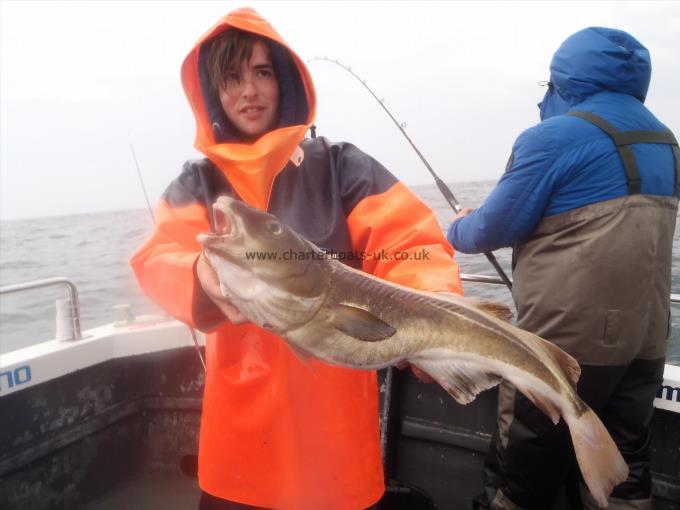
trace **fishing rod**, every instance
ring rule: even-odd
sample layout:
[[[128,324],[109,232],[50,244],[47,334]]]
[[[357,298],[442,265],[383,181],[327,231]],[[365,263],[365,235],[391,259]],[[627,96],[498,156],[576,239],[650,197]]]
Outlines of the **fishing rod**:
[[[367,84],[366,80],[359,77],[352,69],[352,67],[345,65],[337,59],[331,59],[327,57],[314,57],[307,62],[322,61],[328,62],[338,66],[350,73],[371,95],[378,103],[397,127],[402,134],[416,153],[434,180],[438,188],[451,208],[457,213],[461,212],[462,208],[451,190],[439,177],[421,152],[405,131],[405,123],[399,123],[389,110],[384,103],[384,98],[379,98]],[[509,290],[512,290],[512,283],[492,252],[483,252],[488,260],[495,269],[503,282],[507,286]]]
[[[147,204],[148,209],[154,226],[156,225],[156,221],[146,189],[136,155],[132,142],[130,142],[130,146],[137,173]],[[207,371],[206,364],[198,342],[197,336],[194,329],[187,325],[192,337],[195,349],[202,365],[204,373]]]

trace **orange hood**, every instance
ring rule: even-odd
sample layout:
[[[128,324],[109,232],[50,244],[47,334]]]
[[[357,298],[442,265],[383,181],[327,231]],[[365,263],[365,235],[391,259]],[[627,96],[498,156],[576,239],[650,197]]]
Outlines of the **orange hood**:
[[[314,120],[316,111],[316,95],[310,74],[302,59],[292,51],[270,24],[251,8],[242,8],[229,13],[200,38],[182,64],[181,74],[183,86],[196,120],[197,130],[194,147],[201,152],[219,168],[242,199],[258,208],[266,210],[274,178],[284,168]],[[217,98],[212,96],[206,81],[203,67],[204,53],[200,50],[203,44],[220,33],[231,28],[235,28],[262,36],[274,41],[289,61],[289,76],[283,77],[278,73],[280,92],[280,115],[279,126],[252,143],[245,143],[235,138],[219,139],[224,134],[215,127],[215,117],[223,114]]]

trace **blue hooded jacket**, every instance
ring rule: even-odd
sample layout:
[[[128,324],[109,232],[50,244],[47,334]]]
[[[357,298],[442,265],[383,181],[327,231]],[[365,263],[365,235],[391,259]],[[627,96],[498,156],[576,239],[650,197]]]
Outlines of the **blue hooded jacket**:
[[[619,130],[642,130],[665,131],[666,127],[643,105],[651,77],[651,64],[648,50],[626,32],[609,28],[591,27],[573,34],[557,50],[550,65],[551,81],[543,100],[539,105],[542,122],[522,133],[515,142],[506,172],[481,207],[467,216],[452,223],[448,232],[448,239],[455,248],[464,253],[477,253],[514,245],[525,240],[543,218],[602,201],[618,198],[628,194],[626,175],[615,145],[606,133],[587,121],[564,114],[571,110],[591,112],[603,118]],[[675,182],[674,158],[670,146],[661,144],[634,144],[633,149],[641,177],[643,194],[673,195]]]

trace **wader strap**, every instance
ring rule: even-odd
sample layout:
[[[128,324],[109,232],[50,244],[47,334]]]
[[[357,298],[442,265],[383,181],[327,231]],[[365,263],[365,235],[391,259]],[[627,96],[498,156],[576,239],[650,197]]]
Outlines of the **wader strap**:
[[[675,185],[675,196],[680,198],[680,149],[677,144],[673,146],[671,146],[673,153],[675,161],[676,176]]]
[[[616,146],[625,169],[628,183],[629,194],[639,194],[641,190],[641,180],[636,160],[631,145],[641,143],[670,144],[673,154],[675,163],[675,195],[680,197],[680,151],[676,138],[670,130],[663,132],[639,130],[625,131],[619,131],[602,118],[590,112],[578,111],[573,111],[566,114],[588,121],[603,130],[612,140]]]

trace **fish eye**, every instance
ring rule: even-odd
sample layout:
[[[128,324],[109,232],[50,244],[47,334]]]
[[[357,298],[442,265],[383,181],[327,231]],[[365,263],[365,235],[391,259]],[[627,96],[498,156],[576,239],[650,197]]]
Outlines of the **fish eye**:
[[[282,226],[279,222],[273,221],[268,224],[268,226],[269,230],[273,233],[277,235],[281,234],[283,230]]]

